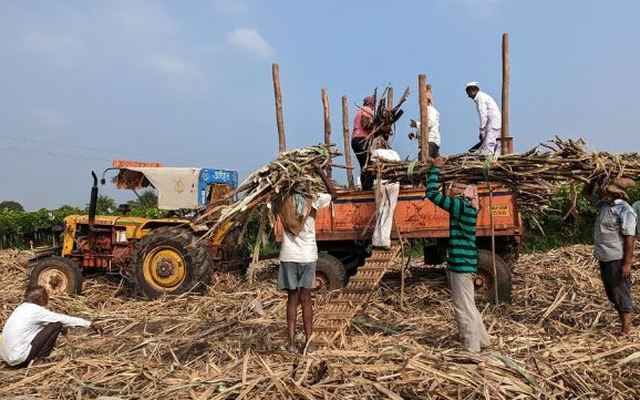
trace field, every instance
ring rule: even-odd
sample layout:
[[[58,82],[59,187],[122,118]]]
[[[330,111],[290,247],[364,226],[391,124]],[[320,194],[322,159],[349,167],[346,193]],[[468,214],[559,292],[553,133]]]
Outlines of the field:
[[[60,338],[50,361],[20,371],[0,366],[0,398],[13,399],[251,399],[268,398],[349,399],[477,399],[547,398],[617,399],[640,398],[640,342],[636,333],[630,338],[616,338],[617,316],[607,302],[589,246],[574,246],[548,252],[523,256],[515,268],[513,303],[486,307],[481,310],[495,347],[492,351],[473,354],[459,347],[448,293],[441,279],[428,279],[420,268],[410,269],[404,294],[400,292],[399,271],[391,271],[363,315],[355,320],[340,348],[322,349],[309,356],[294,356],[280,350],[284,343],[284,318],[285,296],[275,290],[276,264],[265,261],[253,286],[232,273],[215,274],[206,296],[187,296],[150,302],[139,299],[117,278],[99,275],[85,278],[83,295],[76,298],[54,298],[49,308],[90,319],[96,317],[106,327],[103,337],[79,328]],[[0,320],[3,324],[13,308],[20,303],[26,281],[25,252],[7,251],[0,253],[0,273],[3,289],[0,293]],[[640,299],[637,284],[633,293],[636,304]],[[320,295],[315,304],[318,308],[326,299]]]

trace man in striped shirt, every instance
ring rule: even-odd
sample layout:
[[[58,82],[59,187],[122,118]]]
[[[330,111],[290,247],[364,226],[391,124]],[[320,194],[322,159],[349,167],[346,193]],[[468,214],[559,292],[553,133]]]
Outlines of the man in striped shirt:
[[[444,164],[444,159],[438,157],[434,161],[426,186],[426,198],[450,214],[450,231],[447,262],[447,274],[451,289],[453,305],[461,342],[464,347],[473,351],[479,351],[483,348],[490,347],[490,340],[481,316],[475,304],[474,293],[474,282],[477,269],[477,250],[475,240],[478,203],[477,189],[475,185],[453,184],[449,190],[449,197],[442,195],[438,189],[438,181],[441,170]]]

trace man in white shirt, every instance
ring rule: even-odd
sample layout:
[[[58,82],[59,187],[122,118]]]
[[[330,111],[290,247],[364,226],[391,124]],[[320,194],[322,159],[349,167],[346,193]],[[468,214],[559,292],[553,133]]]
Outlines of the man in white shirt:
[[[311,291],[314,287],[318,254],[316,239],[315,224],[316,211],[329,205],[331,201],[337,197],[336,191],[320,165],[315,165],[316,169],[329,193],[317,193],[311,197],[299,192],[293,193],[286,198],[280,211],[280,218],[283,228],[280,256],[280,266],[278,276],[278,289],[287,291],[287,351],[294,353],[298,350],[295,341],[295,333],[298,303],[302,309],[303,325],[306,338],[305,346],[308,353],[313,351],[313,347],[308,343],[312,333],[313,316],[311,298]]]
[[[441,138],[439,128],[440,112],[433,106],[433,102],[430,92],[427,97],[428,111],[428,123],[429,127],[428,136],[428,153],[430,158],[435,158],[440,155],[439,151],[441,144]],[[418,140],[418,147],[421,149],[420,139],[421,141],[420,128],[420,122],[412,119],[410,122],[410,126],[417,129],[415,133],[409,133],[409,139],[411,140],[415,138]],[[418,159],[420,159],[420,152],[418,155]]]
[[[32,360],[45,358],[49,356],[53,349],[56,341],[64,326],[90,328],[97,332],[102,332],[102,327],[96,323],[86,320],[52,312],[45,308],[49,298],[45,289],[41,286],[32,286],[25,291],[25,301],[14,310],[5,323],[2,333],[2,342],[0,346],[0,354],[5,362],[11,366],[24,367],[29,365]]]
[[[494,99],[490,96],[480,90],[478,82],[469,82],[466,86],[466,93],[476,104],[477,111],[479,116],[479,138],[481,144],[478,150],[479,154],[488,154],[501,155],[501,112]]]

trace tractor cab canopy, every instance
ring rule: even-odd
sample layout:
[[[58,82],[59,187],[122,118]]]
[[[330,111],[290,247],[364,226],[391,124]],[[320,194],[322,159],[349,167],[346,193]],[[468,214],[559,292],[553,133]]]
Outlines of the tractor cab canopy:
[[[114,161],[114,168],[120,170],[114,180],[118,188],[125,189],[137,189],[152,186],[158,191],[158,208],[162,210],[170,210],[189,209],[193,210],[206,208],[212,200],[221,198],[221,196],[237,188],[238,184],[238,175],[236,171],[210,168],[190,168],[154,166],[118,165]]]

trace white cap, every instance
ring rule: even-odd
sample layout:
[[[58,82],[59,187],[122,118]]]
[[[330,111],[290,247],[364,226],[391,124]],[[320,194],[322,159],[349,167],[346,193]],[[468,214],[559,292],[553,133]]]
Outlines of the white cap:
[[[475,87],[479,88],[479,82],[475,81],[471,81],[473,82],[468,82],[465,87],[465,89],[471,87]]]

